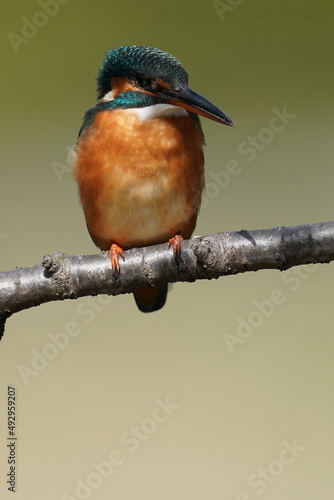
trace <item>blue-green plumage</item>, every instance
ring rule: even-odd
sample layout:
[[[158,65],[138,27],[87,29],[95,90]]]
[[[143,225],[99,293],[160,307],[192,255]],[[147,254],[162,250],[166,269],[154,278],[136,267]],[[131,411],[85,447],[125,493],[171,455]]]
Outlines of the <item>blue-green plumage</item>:
[[[103,101],[88,109],[84,116],[83,123],[78,135],[80,136],[83,132],[85,130],[91,126],[94,122],[95,116],[100,112],[121,109],[135,108],[148,106],[156,104],[159,102],[156,97],[139,91],[132,91],[121,94],[115,99],[111,101]]]
[[[92,107],[85,113],[82,126],[79,131],[78,138],[86,130],[93,125],[96,115],[100,112],[121,109],[137,108],[149,106],[161,103],[161,104],[165,103],[165,99],[160,99],[156,96],[149,95],[139,91],[132,91],[121,94],[115,99],[111,101],[101,102]],[[188,113],[195,121],[196,125],[200,127],[200,121],[198,115],[194,113]]]
[[[188,74],[182,65],[180,61],[170,54],[161,50],[155,48],[133,45],[135,46],[121,47],[108,51],[104,61],[99,71],[97,79],[98,85],[98,98],[102,97],[111,90],[111,77],[116,76],[131,78],[135,81],[137,78],[142,79],[143,77],[147,80],[153,80],[158,79],[170,84],[171,88],[176,88],[179,84],[188,85]]]

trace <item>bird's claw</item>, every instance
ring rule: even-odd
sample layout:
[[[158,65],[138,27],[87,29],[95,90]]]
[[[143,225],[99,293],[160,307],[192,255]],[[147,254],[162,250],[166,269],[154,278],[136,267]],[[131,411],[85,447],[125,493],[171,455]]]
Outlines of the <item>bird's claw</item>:
[[[183,238],[181,235],[177,234],[174,237],[170,238],[168,243],[168,247],[173,247],[173,251],[176,263],[177,263],[180,261],[181,255],[181,251]]]
[[[112,272],[113,276],[116,278],[119,276],[120,272],[120,267],[119,258],[121,257],[124,262],[123,250],[120,246],[116,244],[112,244],[110,248],[110,253]]]

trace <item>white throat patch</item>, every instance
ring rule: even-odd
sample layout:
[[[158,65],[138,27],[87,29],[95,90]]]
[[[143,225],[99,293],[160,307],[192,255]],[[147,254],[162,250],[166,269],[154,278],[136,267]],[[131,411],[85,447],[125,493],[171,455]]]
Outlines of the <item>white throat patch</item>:
[[[166,117],[188,116],[188,112],[183,108],[179,106],[174,105],[165,103],[161,103],[157,104],[143,107],[133,108],[126,108],[122,110],[127,111],[136,114],[138,118],[142,121],[153,119],[157,118]],[[110,102],[115,99],[113,91],[107,92],[102,99],[102,102]]]
[[[188,112],[184,108],[177,106],[169,104],[164,104],[160,103],[162,104],[157,104],[144,107],[136,108],[128,108],[127,110],[137,115],[138,118],[143,121],[158,118],[166,117],[170,117],[187,116]]]
[[[109,102],[114,100],[114,95],[112,90],[110,91],[104,95],[103,99],[102,97],[102,102]]]

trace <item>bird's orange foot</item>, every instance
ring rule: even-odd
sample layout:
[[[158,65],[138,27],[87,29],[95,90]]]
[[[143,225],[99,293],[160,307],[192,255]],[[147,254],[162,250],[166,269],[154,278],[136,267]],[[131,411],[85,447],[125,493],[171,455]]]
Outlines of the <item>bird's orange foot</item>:
[[[124,260],[123,253],[123,249],[119,246],[116,244],[112,244],[110,248],[110,253],[112,272],[115,277],[119,276],[120,271],[120,267],[119,258],[120,257]]]
[[[170,238],[168,243],[168,247],[173,247],[173,251],[176,262],[178,263],[180,259],[181,254],[181,250],[183,238],[181,235],[177,234],[172,238]]]

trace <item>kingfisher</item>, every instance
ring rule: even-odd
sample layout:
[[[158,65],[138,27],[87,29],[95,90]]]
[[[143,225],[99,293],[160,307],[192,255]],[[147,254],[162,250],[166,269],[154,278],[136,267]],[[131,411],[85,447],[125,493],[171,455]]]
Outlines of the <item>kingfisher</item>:
[[[198,114],[222,124],[233,126],[233,121],[220,109],[188,86],[188,74],[180,61],[170,54],[157,48],[133,45],[119,47],[108,51],[97,75],[97,92],[99,102],[86,112],[76,145],[74,170],[79,189],[79,194],[90,236],[97,247],[104,251],[110,251],[113,276],[119,275],[123,250],[157,244],[165,243],[172,248],[177,264],[181,255],[182,240],[190,238],[194,230],[200,206],[204,180],[204,137]],[[134,291],[134,297],[139,310],[146,313],[160,310],[166,302],[168,284]]]

